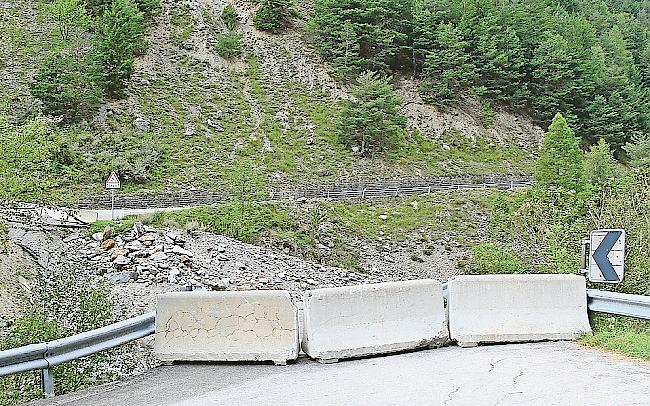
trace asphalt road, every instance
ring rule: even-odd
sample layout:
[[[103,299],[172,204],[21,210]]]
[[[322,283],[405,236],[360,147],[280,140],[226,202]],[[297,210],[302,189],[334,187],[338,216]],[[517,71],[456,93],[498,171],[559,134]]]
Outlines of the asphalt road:
[[[594,405],[613,406],[650,405],[650,363],[632,360],[568,342],[484,346],[464,349],[453,347],[365,359],[344,361],[336,364],[324,365],[302,358],[297,363],[283,367],[263,364],[183,364],[157,368],[133,379],[33,403],[35,405],[73,405],[77,406],[138,405],[374,405]]]

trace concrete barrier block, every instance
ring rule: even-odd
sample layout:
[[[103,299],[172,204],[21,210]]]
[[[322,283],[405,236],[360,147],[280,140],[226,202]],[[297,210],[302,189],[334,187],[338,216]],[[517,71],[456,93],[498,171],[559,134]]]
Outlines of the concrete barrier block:
[[[591,332],[587,314],[586,281],[581,275],[461,275],[450,280],[448,284],[448,307],[450,336],[462,346],[474,346],[481,342],[517,342],[573,339],[582,334]]]
[[[299,347],[297,310],[292,303],[288,291],[251,291],[241,292],[185,292],[169,293],[158,296],[154,350],[157,357],[163,361],[260,361],[269,360],[282,365],[298,357]]]
[[[423,347],[436,347],[444,344],[448,337],[448,333],[442,293],[442,284],[433,280],[413,280],[415,281],[383,283],[334,288],[318,289],[306,292],[304,299],[304,326],[302,342],[302,349],[309,356],[323,362],[334,362],[339,359],[400,351]]]

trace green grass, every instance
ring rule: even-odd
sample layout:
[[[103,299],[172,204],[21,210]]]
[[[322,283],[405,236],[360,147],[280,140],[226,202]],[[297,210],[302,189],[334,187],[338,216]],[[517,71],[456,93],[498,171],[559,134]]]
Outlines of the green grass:
[[[644,359],[650,361],[650,321],[645,320],[641,320],[618,316],[598,315],[594,317],[593,336],[585,336],[581,338],[581,342],[590,346],[596,346],[605,349],[625,354],[632,357]]]
[[[319,202],[308,206],[274,203],[255,203],[250,199],[171,212],[157,213],[154,219],[149,216],[140,217],[143,222],[157,226],[184,227],[190,230],[199,229],[228,236],[246,242],[283,250],[311,261],[362,271],[359,245],[350,243],[358,240],[368,243],[375,243],[379,237],[397,242],[415,238],[426,247],[439,240],[468,247],[480,240],[481,232],[480,217],[486,215],[492,192],[440,192],[425,196],[377,201],[373,203],[359,202]],[[94,228],[100,232],[107,223],[99,223]],[[318,249],[319,244],[326,245],[330,248],[324,251]],[[430,248],[423,253],[430,256]]]

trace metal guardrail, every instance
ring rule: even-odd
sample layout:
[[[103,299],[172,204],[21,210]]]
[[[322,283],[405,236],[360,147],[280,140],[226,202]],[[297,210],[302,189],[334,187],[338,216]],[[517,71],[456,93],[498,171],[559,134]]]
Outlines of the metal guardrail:
[[[52,368],[59,364],[103,351],[155,333],[155,311],[146,314],[110,325],[102,328],[46,343],[34,344],[4,351],[0,351],[0,376],[9,375],[38,369],[42,370],[42,380],[43,390],[46,395],[54,395],[53,372]],[[650,296],[624,294],[613,292],[591,289],[587,289],[588,308],[590,311],[607,313],[645,319],[650,319]],[[446,282],[443,286],[443,297],[448,300],[448,290]]]
[[[54,384],[53,367],[62,363],[100,352],[152,334],[155,330],[155,311],[146,314],[90,331],[46,343],[34,344],[4,351],[0,351],[0,376],[40,369],[42,373],[42,380],[43,392],[47,395],[54,395]]]
[[[646,319],[650,319],[650,296],[626,294],[592,289],[587,289],[588,309],[592,311]]]

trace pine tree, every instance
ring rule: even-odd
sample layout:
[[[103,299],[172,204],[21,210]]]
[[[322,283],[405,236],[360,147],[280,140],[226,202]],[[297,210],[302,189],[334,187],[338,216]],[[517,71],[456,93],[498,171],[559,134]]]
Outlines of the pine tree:
[[[287,28],[291,25],[291,20],[296,14],[293,8],[293,0],[262,0],[260,6],[255,13],[253,20],[256,28],[260,30],[268,31],[274,33],[278,33]]]
[[[143,23],[144,17],[132,0],[113,0],[110,9],[106,9],[99,21],[94,46],[94,70],[95,80],[108,96],[118,96],[133,72],[134,68],[134,54],[143,47],[144,28]]]
[[[74,28],[85,28],[89,21],[85,8],[81,0],[55,0],[50,6],[50,11],[55,21],[56,21],[59,33],[62,39],[67,40],[69,39]]]
[[[573,131],[568,125],[562,114],[557,113],[544,138],[543,145],[536,167],[535,179],[538,184],[544,187],[554,186],[561,187],[571,190],[581,190],[584,183],[584,173],[578,141]]]
[[[425,79],[421,89],[426,93],[425,100],[441,105],[456,99],[457,92],[468,87],[476,76],[476,68],[470,61],[470,56],[466,51],[467,43],[458,29],[451,23],[445,24],[441,22],[437,29],[434,48],[424,52],[425,56],[423,67],[423,75]]]
[[[591,146],[589,151],[586,155],[584,165],[587,178],[592,185],[604,186],[609,184],[611,180],[615,178],[617,169],[615,160],[608,144],[601,138],[597,144]]]
[[[39,68],[30,85],[30,91],[32,95],[43,103],[43,112],[48,115],[61,117],[66,121],[73,121],[81,116],[94,106],[99,99],[98,89],[94,87],[84,72],[86,68],[70,56],[55,54],[46,59]]]
[[[344,101],[337,125],[337,130],[340,140],[347,145],[356,144],[360,146],[360,153],[363,157],[370,151],[383,151],[396,142],[405,130],[406,119],[397,110],[400,100],[395,94],[390,82],[391,78],[380,78],[376,73],[368,71],[359,76],[356,84],[352,86],[351,91],[353,99]]]

